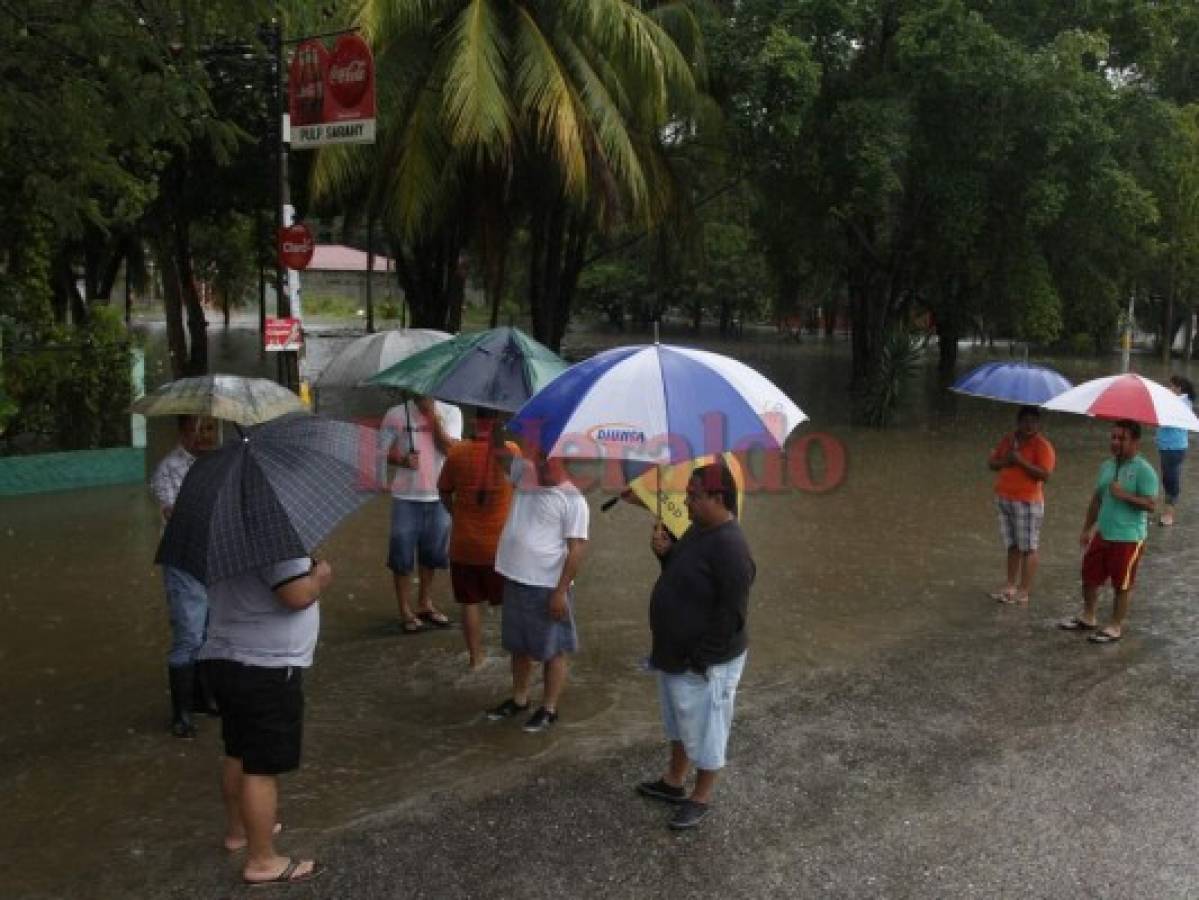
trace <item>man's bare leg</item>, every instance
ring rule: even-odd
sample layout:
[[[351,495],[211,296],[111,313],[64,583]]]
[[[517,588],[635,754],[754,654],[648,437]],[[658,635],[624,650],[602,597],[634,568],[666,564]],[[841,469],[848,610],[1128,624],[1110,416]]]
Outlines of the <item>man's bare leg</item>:
[[[531,677],[533,659],[531,657],[521,654],[513,654],[512,659],[513,699],[518,706],[527,706],[529,697],[529,684]]]
[[[482,630],[482,617],[481,604],[476,603],[460,604],[463,634],[468,653],[470,670],[475,670],[482,666],[486,657],[483,647]]]
[[[544,664],[543,706],[550,712],[556,712],[558,700],[567,680],[568,666],[566,654],[560,653]]]
[[[401,622],[406,625],[412,622],[420,624],[413,612],[410,601],[410,574],[399,574],[393,572],[393,584]]]
[[[1082,614],[1079,618],[1080,621],[1093,626],[1096,622],[1099,588],[1098,586],[1091,586],[1083,585],[1083,610]]]
[[[246,831],[241,816],[241,804],[242,764],[240,759],[225,756],[222,765],[221,789],[226,818],[225,847],[232,851],[246,846]]]
[[[711,802],[712,794],[719,775],[719,770],[705,770],[697,768],[696,783],[690,798],[694,802],[706,804]]]
[[[682,787],[690,771],[690,761],[686,755],[683,743],[679,741],[671,741],[671,754],[667,774],[663,777],[663,781],[671,786]]]
[[[437,618],[442,613],[433,606],[431,591],[436,570],[423,566],[418,566],[418,597],[417,616],[430,614]]]
[[[1007,576],[1004,591],[1010,595],[1014,593],[1020,580],[1020,575],[1022,555],[1017,546],[1010,546],[1007,551],[1006,566],[1006,572]]]
[[[1019,585],[1014,597],[1015,602],[1021,604],[1028,603],[1032,583],[1039,565],[1039,555],[1037,550],[1031,550],[1020,554],[1021,559]]]
[[[248,853],[242,877],[248,881],[271,880],[279,875],[289,864],[289,858],[276,854],[273,841],[277,809],[278,788],[276,776],[252,775],[243,773],[241,780],[240,797],[241,818],[244,825],[248,842]],[[314,864],[312,860],[303,860],[295,871],[293,877],[301,877],[313,870]]]
[[[1131,598],[1131,590],[1118,591],[1114,594],[1113,612],[1112,619],[1103,630],[1114,636],[1121,636],[1124,623],[1130,610]]]

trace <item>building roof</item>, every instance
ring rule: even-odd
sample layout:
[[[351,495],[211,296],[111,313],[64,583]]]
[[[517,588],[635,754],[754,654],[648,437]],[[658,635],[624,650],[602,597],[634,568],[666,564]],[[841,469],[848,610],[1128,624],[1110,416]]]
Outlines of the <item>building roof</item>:
[[[312,259],[307,267],[307,271],[334,271],[367,272],[367,253],[348,246],[337,244],[319,244],[315,247]],[[384,255],[376,254],[374,258],[374,273],[384,273],[392,270],[392,261]]]

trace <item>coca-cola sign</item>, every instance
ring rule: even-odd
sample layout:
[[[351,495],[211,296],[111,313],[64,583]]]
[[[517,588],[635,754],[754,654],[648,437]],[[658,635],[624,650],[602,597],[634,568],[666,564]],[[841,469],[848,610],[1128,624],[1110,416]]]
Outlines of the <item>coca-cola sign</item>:
[[[338,37],[331,53],[320,39],[305,40],[298,45],[289,70],[291,130],[290,141],[293,148],[300,149],[338,143],[373,143],[375,132],[375,78],[373,58],[368,43],[357,34],[347,33]]]
[[[328,69],[328,82],[330,90],[342,110],[360,111],[359,107],[368,91],[372,88],[373,69],[370,48],[359,35],[342,35],[336,43]]]
[[[329,54],[321,40],[309,40],[298,45],[289,70],[290,104],[290,118],[293,126],[315,124],[323,121],[325,105],[324,98],[329,65]]]
[[[311,231],[303,224],[298,223],[281,228],[279,232],[279,254],[281,263],[287,268],[297,270],[302,270],[306,268],[312,259],[315,248],[315,242]]]

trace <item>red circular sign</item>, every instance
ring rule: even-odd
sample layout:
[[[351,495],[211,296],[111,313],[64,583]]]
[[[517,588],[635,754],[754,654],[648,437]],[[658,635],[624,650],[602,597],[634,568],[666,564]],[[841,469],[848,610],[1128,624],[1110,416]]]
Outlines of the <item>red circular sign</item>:
[[[370,85],[372,71],[372,58],[369,46],[363,38],[355,34],[347,34],[341,36],[336,43],[328,67],[328,81],[329,89],[337,103],[344,108],[354,108],[362,100]]]
[[[279,254],[282,264],[289,269],[302,270],[306,268],[312,259],[315,248],[315,243],[313,235],[305,225],[298,223],[280,229],[279,236]]]

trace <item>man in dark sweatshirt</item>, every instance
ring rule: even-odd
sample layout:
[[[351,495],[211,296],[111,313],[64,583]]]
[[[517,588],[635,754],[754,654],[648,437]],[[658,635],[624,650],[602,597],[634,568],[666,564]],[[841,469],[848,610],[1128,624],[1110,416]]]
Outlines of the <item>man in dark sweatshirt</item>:
[[[748,599],[756,568],[736,517],[736,485],[728,468],[720,462],[697,468],[688,482],[685,502],[693,524],[675,544],[659,523],[650,542],[663,567],[651,597],[652,665],[658,674],[659,696],[665,733],[672,746],[667,772],[657,780],[637,785],[640,795],[678,805],[669,825],[674,829],[694,828],[708,814],[719,771],[725,764],[725,753],[733,717],[735,693],[746,660]],[[684,784],[692,765],[697,771],[694,789],[688,797]]]

